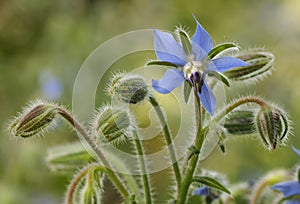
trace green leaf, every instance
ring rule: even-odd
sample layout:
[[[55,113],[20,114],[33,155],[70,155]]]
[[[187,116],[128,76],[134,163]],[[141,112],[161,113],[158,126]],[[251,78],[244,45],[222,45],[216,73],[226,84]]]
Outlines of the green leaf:
[[[298,176],[297,174],[298,178],[298,182],[300,183],[300,167],[298,170]]]
[[[229,190],[217,181],[214,179],[210,177],[204,176],[196,176],[193,178],[193,182],[195,182],[205,185],[209,187],[214,188],[223,192],[228,193],[226,194],[231,194]]]
[[[184,97],[186,104],[188,102],[191,92],[192,88],[191,84],[187,81],[185,79],[184,84]]]
[[[179,35],[181,43],[187,55],[190,55],[191,53],[192,48],[188,34],[184,31],[183,30],[179,30]]]
[[[215,71],[209,71],[208,74],[208,76],[210,76],[214,77],[219,80],[223,82],[226,86],[230,87],[230,84],[228,78],[223,74],[219,72]]]
[[[158,65],[172,67],[178,67],[177,65],[170,62],[155,60],[151,60],[145,63],[147,64],[144,65],[148,66],[153,65]]]
[[[211,50],[208,55],[209,58],[212,59],[214,57],[218,54],[222,52],[231,48],[238,48],[238,46],[232,43],[226,43],[218,45]]]

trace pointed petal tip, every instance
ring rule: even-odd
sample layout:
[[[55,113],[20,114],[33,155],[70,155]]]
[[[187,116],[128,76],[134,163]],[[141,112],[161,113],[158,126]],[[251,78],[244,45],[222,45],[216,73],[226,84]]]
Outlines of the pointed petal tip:
[[[167,94],[171,92],[173,90],[178,87],[183,83],[184,79],[184,77],[182,71],[177,70],[179,69],[173,68],[175,69],[168,69],[160,80],[152,80],[152,87],[159,93],[163,94]]]
[[[194,20],[195,20],[197,25],[196,28],[194,35],[192,37],[192,41],[196,43],[202,49],[208,54],[210,50],[211,50],[213,46],[213,42],[211,36],[209,34],[203,27],[199,22],[193,13]]]
[[[152,79],[152,86],[155,91],[161,94],[166,94],[170,93],[170,91],[161,87],[159,84],[159,80],[156,80]]]
[[[206,111],[212,116],[214,114],[216,107],[216,99],[212,91],[209,87],[205,81],[204,84],[203,83],[201,94],[198,91],[198,95],[203,106]]]

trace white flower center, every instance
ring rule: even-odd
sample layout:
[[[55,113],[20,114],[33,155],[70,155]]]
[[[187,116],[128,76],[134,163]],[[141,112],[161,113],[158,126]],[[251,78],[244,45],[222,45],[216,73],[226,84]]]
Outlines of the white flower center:
[[[204,72],[204,64],[202,62],[196,61],[190,61],[192,62],[188,62],[183,68],[183,71],[185,79],[188,80],[190,79],[191,75],[193,75],[193,73],[197,73],[196,72],[200,74],[201,76]]]

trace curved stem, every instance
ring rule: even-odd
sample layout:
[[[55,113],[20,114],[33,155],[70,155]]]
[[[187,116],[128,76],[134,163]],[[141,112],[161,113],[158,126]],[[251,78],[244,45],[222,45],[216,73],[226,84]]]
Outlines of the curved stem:
[[[72,204],[73,202],[73,195],[75,191],[77,185],[80,181],[82,177],[86,174],[89,168],[87,168],[89,167],[85,168],[77,174],[73,180],[72,181],[69,187],[67,194],[66,203],[68,204]]]
[[[195,170],[197,166],[199,155],[199,153],[195,154],[192,153],[192,157],[191,155],[189,162],[188,160],[188,165],[185,172],[185,176],[182,181],[180,190],[177,199],[177,204],[182,204],[186,203],[187,199],[187,196],[189,189]],[[196,136],[193,147],[200,152],[201,149],[203,144],[206,132],[206,128],[202,129],[202,110],[199,98],[198,99],[196,90],[194,90],[195,102],[195,116],[197,127],[197,131]]]
[[[228,114],[230,112],[239,106],[248,103],[255,103],[261,106],[267,106],[267,103],[265,101],[258,97],[247,97],[236,100],[229,105],[221,112],[216,116],[214,118],[212,121],[218,121]]]
[[[109,164],[102,152],[97,146],[94,142],[91,137],[86,131],[74,117],[66,110],[60,107],[58,109],[60,115],[64,118],[74,127],[76,131],[80,133],[86,141],[95,152],[103,164],[104,165],[108,167],[107,169],[107,173],[110,177],[124,198],[127,199],[129,198],[129,195],[126,189],[119,178],[117,176],[111,169]]]
[[[115,176],[114,172],[107,168],[97,164],[93,164],[95,165],[90,165],[81,170],[75,177],[72,181],[68,190],[67,195],[66,203],[68,204],[72,204],[73,202],[73,195],[76,189],[77,184],[78,184],[83,177],[89,172],[87,171],[92,171],[99,170],[107,174],[108,178],[109,176],[110,178],[114,184],[118,189],[121,188],[122,190],[122,184],[119,179]]]
[[[173,140],[168,124],[164,115],[163,114],[162,110],[159,105],[155,98],[151,96],[149,99],[150,102],[154,108],[156,112],[163,127],[164,136],[167,143],[168,148],[170,155],[172,163],[173,170],[176,178],[177,184],[177,188],[179,191],[180,187],[181,179],[181,175],[179,167],[177,160],[177,157],[173,142]]]
[[[138,133],[135,131],[134,130],[134,134],[135,138],[134,139],[136,148],[138,155],[139,164],[141,169],[142,176],[143,186],[145,197],[145,204],[150,204],[152,203],[150,185],[149,178],[147,172],[146,163],[144,157],[143,158],[144,153],[142,145],[140,140],[139,139]]]

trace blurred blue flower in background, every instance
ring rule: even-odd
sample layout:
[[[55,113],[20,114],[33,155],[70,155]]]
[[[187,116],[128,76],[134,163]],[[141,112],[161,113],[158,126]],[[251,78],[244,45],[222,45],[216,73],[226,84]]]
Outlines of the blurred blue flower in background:
[[[199,188],[198,188],[192,192],[192,195],[195,196],[201,196],[205,197],[206,202],[209,203],[210,203],[219,198],[219,196],[216,192],[216,191],[213,190],[207,186],[203,186]]]
[[[294,198],[294,196],[296,196],[300,197],[300,184],[298,179],[298,181],[286,181],[278,183],[272,186],[272,189],[275,190],[282,192],[284,196],[284,199],[288,199],[291,198],[291,199],[284,202],[286,204],[300,204],[300,198]],[[300,150],[294,147],[292,147],[293,151],[300,157]],[[298,175],[299,173],[299,171],[298,169]],[[299,174],[298,177],[298,178],[299,179]]]
[[[202,186],[204,187],[201,187],[193,191],[192,194],[193,195],[207,196],[210,195],[210,189],[206,186]]]
[[[45,70],[41,72],[39,76],[39,82],[42,95],[43,98],[50,100],[57,100],[62,96],[63,90],[63,86],[61,80],[49,70]]]
[[[154,47],[157,58],[161,61],[173,64],[176,67],[181,68],[179,69],[175,68],[167,70],[163,77],[159,80],[152,80],[152,87],[158,92],[164,94],[168,94],[174,89],[178,87],[186,80],[194,87],[205,109],[212,115],[214,113],[216,105],[216,99],[211,89],[208,85],[205,80],[206,75],[212,72],[222,73],[232,68],[242,66],[247,66],[247,63],[239,59],[232,57],[218,57],[210,59],[209,54],[213,47],[213,41],[208,33],[200,24],[194,16],[197,25],[196,30],[191,40],[189,39],[191,47],[189,51],[181,41],[181,43],[177,42],[171,33],[154,30]]]

